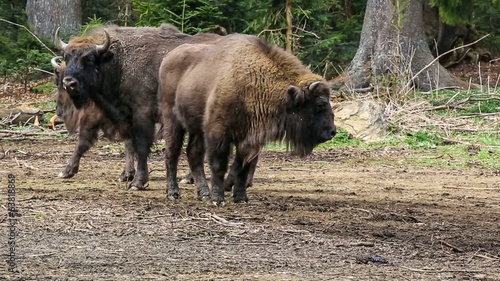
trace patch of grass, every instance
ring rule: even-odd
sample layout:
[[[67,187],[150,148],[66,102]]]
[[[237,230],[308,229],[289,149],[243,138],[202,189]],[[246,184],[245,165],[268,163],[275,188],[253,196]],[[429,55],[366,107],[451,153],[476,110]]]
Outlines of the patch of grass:
[[[53,94],[56,88],[56,87],[53,81],[49,81],[42,84],[37,85],[32,88],[34,92],[39,93],[46,95],[50,95]]]
[[[32,105],[43,110],[51,110],[56,108],[57,104],[58,103],[54,100],[44,100],[46,101],[37,102]]]
[[[480,113],[494,113],[500,111],[500,89],[494,88],[490,92],[484,93],[476,90],[464,91],[453,91],[445,90],[433,92],[431,95],[422,95],[424,99],[428,100],[431,105],[436,106],[440,106],[448,104],[452,109],[455,108],[452,112],[444,110],[438,112],[442,115],[449,115],[449,113],[457,113],[458,115],[462,115]]]

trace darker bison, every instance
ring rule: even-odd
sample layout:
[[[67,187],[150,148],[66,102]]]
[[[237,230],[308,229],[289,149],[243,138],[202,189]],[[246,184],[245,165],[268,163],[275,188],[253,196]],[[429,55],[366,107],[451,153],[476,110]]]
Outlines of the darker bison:
[[[85,108],[77,109],[72,102],[68,93],[63,88],[61,79],[64,76],[65,64],[57,62],[63,57],[55,57],[50,61],[54,69],[55,81],[57,86],[56,99],[57,106],[56,113],[64,122],[69,134],[75,134],[78,130],[78,141],[75,149],[67,166],[57,175],[62,178],[70,178],[77,174],[79,170],[80,159],[97,141],[99,131],[102,131],[105,137],[111,140],[121,140],[123,139],[130,140],[130,129],[124,126],[120,127],[117,126],[108,118],[102,112],[91,100]],[[120,177],[121,181],[129,181],[133,179],[135,173],[133,149],[130,141],[125,143],[126,157],[126,165]]]
[[[117,126],[130,126],[130,142],[137,159],[137,169],[134,178],[130,184],[130,189],[144,189],[148,179],[147,159],[154,137],[154,127],[158,115],[157,108],[158,71],[162,58],[171,50],[184,43],[209,43],[224,37],[216,34],[206,33],[192,36],[182,33],[176,28],[167,24],[158,28],[144,27],[139,28],[125,27],[110,27],[105,30],[101,29],[94,30],[90,35],[71,38],[67,44],[60,40],[56,31],[56,44],[63,52],[66,65],[65,74],[62,80],[62,85],[77,108],[82,108],[91,101],[101,110],[103,114]]]
[[[258,154],[266,143],[274,141],[283,141],[298,155],[303,157],[311,153],[315,146],[330,139],[335,135],[334,116],[330,103],[330,88],[322,77],[314,74],[293,55],[254,36],[242,35],[229,35],[215,44],[185,44],[175,49],[165,56],[160,67],[160,80],[159,99],[165,131],[166,151],[167,189],[169,196],[178,196],[179,190],[174,177],[184,133],[188,131],[189,141],[187,154],[191,170],[196,181],[200,183],[202,195],[207,195],[208,191],[203,170],[203,156],[206,149],[211,173],[211,189],[210,198],[217,205],[224,205],[224,190],[223,179],[227,170],[229,153],[232,143],[236,147],[235,158],[231,170],[234,175],[233,200],[238,203],[248,201],[245,187],[250,169],[256,163]]]

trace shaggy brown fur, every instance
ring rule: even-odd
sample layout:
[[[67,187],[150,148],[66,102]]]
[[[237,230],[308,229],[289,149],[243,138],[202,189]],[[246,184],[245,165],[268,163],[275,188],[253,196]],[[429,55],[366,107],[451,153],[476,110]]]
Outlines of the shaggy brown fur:
[[[231,143],[236,145],[235,165],[236,177],[233,195],[235,202],[247,202],[245,186],[250,166],[256,162],[256,158],[263,146],[270,141],[284,141],[300,156],[308,155],[316,145],[332,138],[336,131],[333,121],[333,113],[329,102],[330,94],[329,87],[323,78],[312,73],[295,56],[256,37],[243,35],[230,35],[213,45],[199,44],[189,44],[183,45],[170,52],[164,59],[160,68],[160,81],[159,100],[163,113],[163,122],[169,126],[165,131],[167,173],[176,163],[184,130],[189,132],[192,147],[199,147],[196,153],[191,153],[188,145],[188,156],[203,153],[203,145],[196,142],[204,137],[212,176],[212,200],[219,205],[224,203],[224,198],[222,181],[227,168],[228,156]],[[201,169],[191,166],[193,174]],[[172,193],[177,192],[176,187],[172,186]],[[200,172],[200,179],[205,175]],[[167,178],[167,185],[171,183]]]
[[[170,25],[164,25],[158,28],[143,27],[139,28],[123,27],[106,27],[111,43],[110,47],[102,52],[97,51],[96,44],[103,44],[103,30],[99,29],[86,36],[72,38],[64,49],[64,58],[67,64],[66,73],[63,82],[72,100],[77,108],[82,107],[91,100],[115,124],[131,127],[131,141],[137,157],[137,172],[133,180],[130,184],[130,189],[143,189],[148,179],[147,157],[154,138],[154,126],[158,116],[157,107],[158,69],[162,59],[169,51],[184,43],[213,42],[222,37],[214,34],[201,34],[193,36],[181,33],[174,27]]]

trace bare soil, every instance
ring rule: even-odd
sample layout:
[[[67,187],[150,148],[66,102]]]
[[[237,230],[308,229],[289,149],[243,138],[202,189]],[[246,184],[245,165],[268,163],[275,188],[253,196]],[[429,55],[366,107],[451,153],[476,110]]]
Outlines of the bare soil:
[[[181,184],[182,198],[178,203],[166,200],[164,163],[161,149],[150,156],[150,185],[145,191],[126,191],[126,183],[117,181],[125,159],[117,144],[102,140],[83,158],[79,173],[73,179],[61,179],[56,176],[66,163],[75,143],[74,137],[61,139],[47,139],[1,140],[0,154],[0,245],[7,245],[9,236],[9,219],[7,215],[7,176],[10,172],[16,176],[16,206],[18,211],[16,245],[17,273],[9,273],[6,262],[9,247],[1,246],[0,280],[500,280],[500,171],[474,167],[461,169],[444,166],[439,168],[416,166],[414,159],[435,157],[432,151],[384,148],[377,150],[343,149],[316,151],[306,159],[293,158],[284,152],[264,152],[258,165],[253,187],[248,189],[249,204],[234,204],[227,192],[228,206],[220,208],[196,199],[193,185]],[[185,157],[181,161],[181,174],[187,171]]]

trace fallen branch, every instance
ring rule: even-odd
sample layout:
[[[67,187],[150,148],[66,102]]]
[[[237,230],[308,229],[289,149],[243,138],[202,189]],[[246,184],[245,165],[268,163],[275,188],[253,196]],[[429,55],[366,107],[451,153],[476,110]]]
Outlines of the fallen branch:
[[[478,254],[474,254],[473,257],[478,257],[487,259],[496,261],[500,261],[500,258],[485,256],[487,255]]]
[[[412,271],[416,272],[429,273],[479,273],[483,271],[479,270],[470,270],[466,269],[462,270],[444,269],[438,270],[434,269],[430,269],[422,268],[422,269],[406,267],[407,266],[400,266],[403,268]]]
[[[60,133],[66,133],[67,131],[68,130],[51,131],[37,132],[33,130],[27,130],[29,131],[23,130],[25,131],[8,130],[2,129],[4,130],[0,130],[0,133],[12,134],[26,136],[35,136],[39,135],[48,136],[46,135],[52,136],[56,135]]]
[[[217,214],[209,213],[203,213],[202,215],[206,216],[213,221],[220,224],[224,225],[235,226],[240,226],[244,224],[242,223],[234,222],[230,222],[223,218],[216,215]]]
[[[453,245],[445,241],[441,240],[439,240],[440,243],[451,248],[452,248],[453,251],[462,253],[463,251],[464,253],[464,250]]]
[[[468,97],[455,103],[451,104],[450,103],[451,100],[454,99],[453,97],[445,104],[444,105],[436,106],[429,108],[425,108],[424,111],[444,110],[453,109],[466,109],[464,108],[459,106],[469,101],[471,96],[468,96]]]

